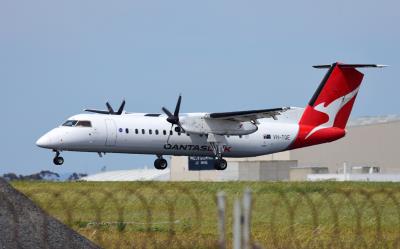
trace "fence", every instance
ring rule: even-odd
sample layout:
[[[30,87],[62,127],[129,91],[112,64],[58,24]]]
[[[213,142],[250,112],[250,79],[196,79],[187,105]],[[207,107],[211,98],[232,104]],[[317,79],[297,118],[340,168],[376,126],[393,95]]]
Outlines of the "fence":
[[[344,185],[337,183],[316,183],[304,185],[284,183],[251,186],[252,191],[244,191],[246,184],[225,183],[220,185],[211,183],[137,183],[105,184],[83,183],[61,184],[34,184],[33,188],[26,184],[20,183],[15,186],[47,212],[65,224],[103,248],[294,248],[400,248],[400,192],[398,186],[368,188],[366,184]],[[41,223],[41,240],[45,247],[49,236],[56,232],[50,229],[44,219]],[[18,230],[18,218],[15,218],[11,230],[15,231],[14,237],[17,242],[23,230]],[[5,201],[9,198],[0,191],[0,201]],[[19,207],[8,205],[9,210],[12,214]],[[64,248],[71,248],[69,244],[64,244]]]

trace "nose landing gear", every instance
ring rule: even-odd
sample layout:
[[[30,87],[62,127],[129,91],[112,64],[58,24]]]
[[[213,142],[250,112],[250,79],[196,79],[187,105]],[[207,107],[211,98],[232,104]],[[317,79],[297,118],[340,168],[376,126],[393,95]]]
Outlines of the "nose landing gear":
[[[168,164],[166,160],[161,156],[156,156],[158,157],[154,162],[154,166],[156,169],[163,170],[167,168]]]
[[[65,162],[64,161],[63,157],[59,156],[60,154],[60,152],[59,151],[55,151],[56,153],[55,158],[54,156],[53,163],[56,165],[61,165]]]

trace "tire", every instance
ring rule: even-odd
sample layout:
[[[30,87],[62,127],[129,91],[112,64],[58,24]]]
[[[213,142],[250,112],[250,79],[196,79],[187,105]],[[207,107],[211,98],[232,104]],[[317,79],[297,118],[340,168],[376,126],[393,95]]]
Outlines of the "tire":
[[[156,169],[160,169],[159,166],[159,160],[161,159],[156,159],[154,162],[154,166]]]
[[[167,168],[168,164],[166,160],[164,159],[158,159],[160,160],[159,163],[159,169],[163,170]]]
[[[56,157],[53,159],[53,163],[56,165],[61,165],[65,162],[64,161],[63,157]]]
[[[225,170],[227,167],[227,163],[225,159],[218,159],[215,161],[215,165],[214,166],[216,170]]]
[[[166,160],[162,158],[163,159],[156,159],[154,162],[154,166],[156,169],[163,170],[166,168],[167,168],[168,164]]]

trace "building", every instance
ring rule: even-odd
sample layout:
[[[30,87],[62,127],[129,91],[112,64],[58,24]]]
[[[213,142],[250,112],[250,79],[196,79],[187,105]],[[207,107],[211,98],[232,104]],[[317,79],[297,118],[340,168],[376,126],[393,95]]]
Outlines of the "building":
[[[313,174],[317,175],[321,174],[325,174],[329,173],[329,169],[326,167],[303,167],[299,166],[301,167],[292,167],[289,172],[289,179],[292,181],[303,181],[308,178],[307,177],[308,175]]]
[[[298,161],[298,166],[309,166],[328,167],[330,173],[340,173],[343,169],[344,162],[350,171],[356,171],[364,167],[375,167],[375,171],[385,174],[400,174],[400,148],[398,144],[400,140],[400,116],[391,116],[371,117],[361,118],[351,121],[347,129],[347,133],[345,137],[337,141],[330,143],[286,152],[289,159]]]
[[[137,169],[133,170],[126,170],[110,171],[102,172],[87,176],[80,179],[80,180],[85,181],[166,181],[170,180],[170,170],[168,169],[163,170],[149,169]]]
[[[206,180],[213,181],[236,180],[307,180],[307,175],[330,174],[343,173],[343,166],[347,166],[347,172],[362,173],[400,174],[400,148],[398,144],[400,140],[400,116],[394,115],[389,116],[369,117],[358,118],[349,122],[346,136],[339,140],[329,143],[257,157],[247,158],[226,158],[228,162],[228,168],[224,171],[213,170],[210,163],[203,165],[194,166],[190,159],[186,157],[172,157],[171,164],[171,180]]]
[[[241,160],[243,161],[229,159],[227,169],[222,171],[215,170],[211,158],[188,157],[182,156],[180,157],[172,157],[171,162],[171,180],[174,181],[251,181],[271,181],[273,180],[288,181],[290,168],[297,166],[297,162],[289,160],[272,161],[268,160]]]

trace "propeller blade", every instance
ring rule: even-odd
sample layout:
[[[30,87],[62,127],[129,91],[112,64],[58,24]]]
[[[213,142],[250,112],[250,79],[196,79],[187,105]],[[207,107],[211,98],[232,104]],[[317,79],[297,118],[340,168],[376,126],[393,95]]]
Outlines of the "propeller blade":
[[[112,107],[109,102],[106,102],[106,106],[108,111],[104,110],[89,109],[85,109],[84,111],[96,113],[103,114],[117,115],[121,115],[124,110],[125,104],[126,103],[125,100],[123,100],[117,112],[116,113]]]
[[[114,114],[114,110],[113,109],[109,103],[110,102],[106,102],[106,105],[109,112],[109,114]]]
[[[168,145],[169,143],[169,142],[171,134],[172,129],[174,124],[172,124],[170,130],[168,134],[167,143]]]
[[[180,94],[175,108],[174,114],[171,113],[166,107],[162,107],[162,111],[168,116],[167,119],[168,122],[174,125],[174,124],[180,126],[181,126],[179,120],[179,114],[181,102],[181,101],[182,98]],[[172,127],[171,128],[172,130]]]
[[[178,120],[178,125],[181,130],[182,133],[186,131],[185,130],[182,126],[180,122]]]
[[[167,108],[163,107],[162,108],[163,112],[169,117],[173,117],[173,115]]]
[[[121,115],[124,109],[125,103],[126,103],[125,100],[123,100],[120,106],[120,107],[117,112],[118,115]]]
[[[179,95],[177,103],[174,114],[174,116],[178,117],[179,115],[180,108],[182,96],[180,95]]]

